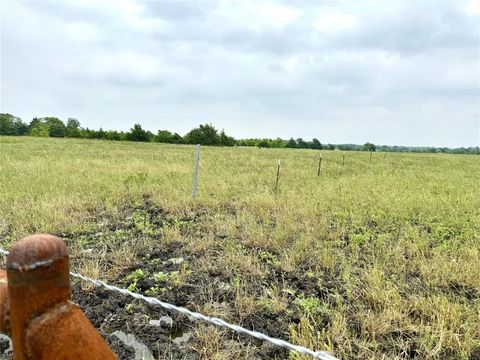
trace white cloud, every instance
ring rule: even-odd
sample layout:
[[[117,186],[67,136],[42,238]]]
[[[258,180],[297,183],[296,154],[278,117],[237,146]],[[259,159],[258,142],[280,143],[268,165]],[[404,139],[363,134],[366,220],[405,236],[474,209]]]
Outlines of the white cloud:
[[[468,4],[466,8],[467,13],[470,15],[480,15],[480,0],[471,0]]]
[[[292,8],[287,6],[271,3],[262,3],[258,5],[258,12],[262,19],[267,20],[269,24],[275,27],[280,28],[284,27],[293,21],[299,16],[299,12]]]
[[[91,64],[95,67],[94,75],[101,77],[102,75],[109,76],[114,76],[118,75],[125,76],[130,76],[136,80],[146,80],[154,78],[160,74],[160,67],[159,60],[150,55],[126,52],[118,52],[120,53],[104,54],[100,54],[95,60],[95,64]]]
[[[93,43],[101,39],[102,35],[101,31],[97,25],[85,22],[70,22],[65,25],[64,30],[67,37],[73,41],[79,43],[83,44],[87,44]]]
[[[219,7],[212,12],[213,18],[212,20],[222,28],[226,26],[233,26],[243,28],[248,28],[256,31],[260,31],[271,28],[276,29],[282,29],[299,17],[299,11],[289,6],[272,2],[244,1],[224,1],[220,3]]]
[[[319,18],[315,21],[314,25],[315,29],[321,32],[337,32],[354,29],[357,24],[357,20],[355,16],[350,14],[345,14],[334,12],[330,12],[326,11],[320,14]]]

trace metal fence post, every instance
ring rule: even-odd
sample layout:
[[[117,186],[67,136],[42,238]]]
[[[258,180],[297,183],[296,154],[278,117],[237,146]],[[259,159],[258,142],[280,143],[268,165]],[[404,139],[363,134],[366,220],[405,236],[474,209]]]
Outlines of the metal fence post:
[[[193,199],[195,199],[197,191],[198,175],[199,168],[200,152],[200,144],[197,144],[196,147],[196,152],[195,167],[194,174],[193,191],[192,195]]]

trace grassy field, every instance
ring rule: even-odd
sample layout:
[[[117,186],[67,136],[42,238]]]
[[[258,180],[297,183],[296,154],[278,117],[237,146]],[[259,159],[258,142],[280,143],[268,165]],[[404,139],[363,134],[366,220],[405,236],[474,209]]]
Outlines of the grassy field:
[[[323,151],[322,174],[317,178],[318,151],[306,150],[202,147],[198,195],[194,202],[191,198],[195,147],[83,140],[0,137],[0,235],[3,247],[25,235],[44,231],[64,237],[71,251],[73,268],[88,275],[243,325],[313,348],[332,351],[340,358],[381,359],[480,359],[480,157],[428,154],[374,153],[370,163],[368,153],[348,152],[343,166],[341,151]],[[145,333],[159,332],[149,327],[149,320],[160,313],[135,302],[116,305],[126,319],[121,324],[107,323],[101,333],[127,327],[143,341],[156,345],[153,355],[164,358],[245,359],[266,358],[302,358],[217,328],[173,316],[175,325],[161,337],[147,340]],[[193,337],[180,349],[170,342],[177,332],[191,331]],[[87,306],[87,297],[78,294],[96,291],[86,286],[75,292],[78,302]],[[282,160],[278,192],[274,191],[277,158]]]

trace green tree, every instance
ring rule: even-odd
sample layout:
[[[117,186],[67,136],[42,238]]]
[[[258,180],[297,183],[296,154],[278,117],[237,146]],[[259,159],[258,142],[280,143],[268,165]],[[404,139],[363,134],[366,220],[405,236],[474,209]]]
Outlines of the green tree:
[[[308,142],[305,142],[302,138],[298,138],[296,141],[298,149],[299,148],[307,148],[309,147],[307,143]]]
[[[91,136],[92,138],[97,139],[107,139],[107,133],[102,127],[97,131],[92,131]]]
[[[172,143],[173,141],[173,135],[170,131],[166,130],[158,130],[157,134],[154,138],[155,143],[156,142],[165,143]]]
[[[16,119],[13,123],[13,135],[17,136],[26,135],[28,132],[28,125],[21,120],[20,118],[16,118]]]
[[[0,135],[4,135],[19,136],[27,134],[28,130],[28,126],[21,119],[10,114],[2,113],[0,116]]]
[[[91,137],[92,129],[91,131],[88,127],[86,128],[81,128],[80,131],[80,138],[89,139],[93,137]]]
[[[65,137],[78,138],[80,137],[80,123],[77,119],[73,118],[69,118],[66,125],[65,132]]]
[[[201,125],[197,128],[192,129],[190,132],[185,135],[185,141],[190,144],[212,145],[216,145],[220,143],[220,138],[216,129],[210,124],[204,124],[206,125]]]
[[[286,141],[278,137],[275,139],[270,141],[270,147],[275,148],[282,148],[286,146]]]
[[[297,142],[292,138],[290,138],[287,142],[286,147],[289,148],[296,148],[297,146]]]
[[[268,148],[272,147],[270,145],[270,140],[268,139],[261,139],[258,144],[257,146],[260,148]]]
[[[240,139],[242,140],[238,140],[238,145],[241,146],[247,146],[249,147],[258,146],[259,142],[259,140],[257,139]]]
[[[64,137],[65,135],[65,124],[59,119],[55,117],[46,117],[41,120],[48,126],[48,132],[50,137]]]
[[[118,141],[122,139],[122,134],[117,131],[116,131],[108,130],[105,135],[105,139],[110,140],[114,140]]]
[[[311,143],[310,146],[313,149],[323,149],[323,147],[319,140],[315,138],[313,138]]]
[[[12,131],[13,115],[7,113],[3,113],[1,114],[0,115],[0,135],[12,135]]]
[[[227,135],[226,134],[223,128],[219,136],[219,144],[222,146],[234,146],[236,142],[234,138]]]
[[[174,133],[172,137],[172,143],[177,144],[181,144],[185,143],[185,141],[183,137],[177,133]]]
[[[31,133],[31,130],[37,126],[40,122],[41,124],[41,120],[36,117],[35,116],[29,124],[28,127],[28,132]]]
[[[363,145],[363,150],[366,151],[376,151],[376,146],[372,143],[371,143],[368,142]]]
[[[136,124],[131,128],[129,133],[127,133],[127,140],[131,141],[148,142],[150,139],[148,132],[144,130],[143,129],[140,124]]]
[[[30,135],[32,136],[39,137],[48,137],[49,135],[49,128],[47,124],[43,122],[40,121],[39,123],[38,121],[30,131]]]

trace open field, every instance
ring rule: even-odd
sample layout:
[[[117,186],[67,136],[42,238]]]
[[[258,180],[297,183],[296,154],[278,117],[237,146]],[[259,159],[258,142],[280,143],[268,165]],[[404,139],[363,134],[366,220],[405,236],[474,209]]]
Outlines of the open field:
[[[197,200],[191,198],[195,147],[185,146],[81,140],[0,137],[0,235],[3,247],[29,233],[46,232],[62,236],[70,247],[73,269],[90,276],[214,316],[312,348],[333,351],[339,358],[382,359],[480,359],[480,156],[422,154],[374,153],[372,163],[365,152],[347,152],[344,167],[340,151],[323,151],[322,176],[317,178],[318,151],[306,150],[202,147]],[[221,359],[302,358],[295,354],[172,314],[173,324],[159,327],[148,323],[166,312],[76,283],[73,297],[106,337],[116,330],[132,333],[162,359]],[[274,191],[277,158],[282,161],[278,193]],[[191,338],[182,344],[172,340],[191,333]],[[121,358],[128,358],[128,350],[123,348]]]

